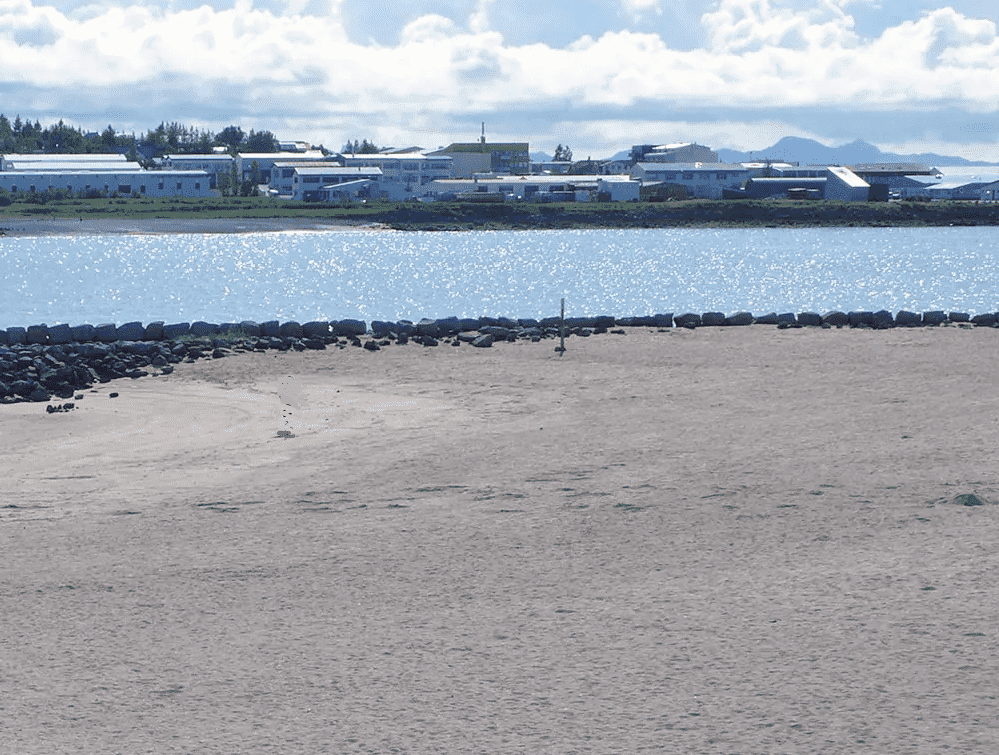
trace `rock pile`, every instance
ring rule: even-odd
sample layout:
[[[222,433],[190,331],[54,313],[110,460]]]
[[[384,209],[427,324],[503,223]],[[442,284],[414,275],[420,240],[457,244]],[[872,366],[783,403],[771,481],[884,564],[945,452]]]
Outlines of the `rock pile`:
[[[163,322],[68,326],[70,325],[15,327],[0,330],[0,404],[27,401],[42,402],[73,397],[77,392],[114,379],[144,377],[154,370],[167,375],[177,362],[222,357],[233,352],[361,347],[369,351],[411,343],[429,347],[445,345],[487,348],[498,342],[524,340],[536,342],[561,337],[560,318],[531,319],[451,317],[398,322],[346,320],[330,322],[249,322],[218,324],[203,322],[167,324]],[[626,327],[683,328],[744,326],[754,324],[770,324],[782,328],[821,327],[882,328],[959,324],[965,327],[999,327],[999,313],[971,316],[955,312],[898,313],[857,311],[849,312],[767,314],[758,318],[745,311],[728,316],[719,312],[653,315],[618,318],[607,316],[565,318],[564,335],[583,337],[609,332],[624,334]]]

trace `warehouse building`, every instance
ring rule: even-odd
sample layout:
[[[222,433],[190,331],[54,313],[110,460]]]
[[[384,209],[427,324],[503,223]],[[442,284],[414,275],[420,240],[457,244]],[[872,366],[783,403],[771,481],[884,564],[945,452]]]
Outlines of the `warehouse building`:
[[[13,194],[64,191],[80,196],[137,196],[164,197],[169,196],[202,197],[211,196],[211,177],[203,170],[178,170],[146,171],[137,163],[128,161],[122,155],[86,154],[65,154],[21,155],[7,154],[0,157],[0,187]]]
[[[641,184],[627,176],[579,175],[536,175],[526,176],[490,175],[471,179],[451,179],[434,181],[430,186],[430,193],[438,199],[456,199],[460,200],[493,198],[497,200],[510,199],[543,202],[626,201],[638,201]]]

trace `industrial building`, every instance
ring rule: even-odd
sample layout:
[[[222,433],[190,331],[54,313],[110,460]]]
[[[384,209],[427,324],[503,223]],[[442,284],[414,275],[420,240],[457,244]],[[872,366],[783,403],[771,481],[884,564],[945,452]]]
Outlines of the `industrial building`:
[[[189,154],[165,155],[156,161],[161,169],[166,170],[205,171],[209,175],[211,188],[217,188],[219,174],[230,172],[235,164],[235,160],[229,153],[212,153],[210,154]]]
[[[719,163],[719,155],[708,147],[694,143],[683,142],[661,145],[634,145],[631,150],[630,157],[632,162],[694,163]]]
[[[174,170],[148,171],[119,155],[54,154],[22,155],[7,154],[0,157],[0,187],[14,194],[53,191],[65,191],[84,196],[138,196],[161,197],[172,196],[195,197],[211,196],[210,175],[202,170]]]
[[[489,175],[470,179],[457,179],[435,180],[430,186],[430,193],[438,199],[459,199],[480,198],[492,195],[498,198],[544,202],[619,201],[635,201],[639,199],[641,184],[627,176],[581,175],[533,175],[529,176]]]
[[[451,178],[470,178],[477,173],[507,173],[515,175],[524,175],[530,173],[529,143],[488,143],[483,135],[479,142],[469,143],[453,143],[447,147],[426,153],[428,157],[450,156],[452,160]]]
[[[381,168],[361,166],[347,167],[331,164],[322,166],[316,165],[296,165],[293,169],[291,199],[301,201],[325,201],[332,194],[336,193],[335,187],[341,184],[353,183],[364,181],[369,185],[380,187],[382,180]],[[359,185],[353,189],[360,189]]]
[[[278,162],[299,164],[324,162],[330,159],[321,151],[301,152],[249,153],[237,153],[235,160],[237,171],[241,181],[248,181],[252,179],[254,168],[257,172],[257,179],[259,184],[270,184],[272,167]]]
[[[421,197],[428,193],[428,185],[435,180],[451,178],[453,158],[449,155],[429,154],[417,150],[413,151],[367,154],[344,154],[339,157],[346,168],[378,168],[381,172],[379,188],[391,199],[398,200]]]
[[[754,170],[739,164],[709,163],[683,163],[639,162],[632,168],[631,177],[645,185],[661,183],[683,186],[687,191],[689,196],[694,198],[721,199],[726,189],[738,189],[754,174]]]

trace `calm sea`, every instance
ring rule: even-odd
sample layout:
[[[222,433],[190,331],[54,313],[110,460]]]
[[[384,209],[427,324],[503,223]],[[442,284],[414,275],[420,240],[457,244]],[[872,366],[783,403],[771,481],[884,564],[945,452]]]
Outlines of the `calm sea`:
[[[311,232],[0,238],[0,329],[13,325],[149,321],[332,320],[348,318],[392,320],[450,316],[542,317],[556,314],[564,296],[568,315],[616,315],[747,310],[755,314],[833,310],[941,310],[979,313],[999,310],[999,248],[996,228],[867,229],[625,230],[446,232],[391,232],[352,229]]]

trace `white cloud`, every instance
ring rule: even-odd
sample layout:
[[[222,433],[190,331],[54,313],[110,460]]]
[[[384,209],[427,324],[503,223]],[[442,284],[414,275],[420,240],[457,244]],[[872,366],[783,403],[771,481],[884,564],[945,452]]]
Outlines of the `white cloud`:
[[[94,101],[86,105],[101,117],[117,109],[137,111],[143,105],[130,91],[168,107],[171,98],[181,96],[187,108],[224,123],[249,121],[259,129],[312,122],[320,129],[378,129],[399,143],[408,123],[439,140],[451,121],[472,122],[500,112],[595,108],[622,113],[620,120],[601,118],[586,133],[619,121],[624,142],[641,141],[642,112],[653,103],[681,114],[685,108],[753,108],[767,110],[848,105],[861,110],[958,108],[966,112],[995,113],[999,50],[996,25],[943,7],[897,24],[872,39],[856,34],[848,0],[723,0],[701,19],[709,42],[703,49],[672,50],[657,33],[622,30],[584,37],[562,48],[547,44],[511,45],[489,23],[492,0],[478,0],[465,27],[442,15],[426,14],[404,26],[395,45],[354,43],[345,32],[341,0],[329,3],[321,14],[303,0],[289,0],[290,15],[279,15],[242,0],[229,8],[160,9],[146,6],[93,8],[78,16],[27,0],[0,0],[0,64],[8,90],[3,107],[13,112],[44,100],[53,111],[83,109],[81,91]],[[647,12],[660,9],[656,0],[621,0],[626,10]],[[733,134],[768,127],[729,123],[706,133]],[[350,134],[334,133],[324,138],[330,144]]]
[[[620,0],[624,10],[634,17],[640,16],[644,13],[651,11],[657,13],[661,13],[660,0]]]

